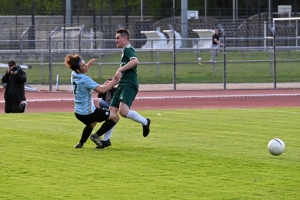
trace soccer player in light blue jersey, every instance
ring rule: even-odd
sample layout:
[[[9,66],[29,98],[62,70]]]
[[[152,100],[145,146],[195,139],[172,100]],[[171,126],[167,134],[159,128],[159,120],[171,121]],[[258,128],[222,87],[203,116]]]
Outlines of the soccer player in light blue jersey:
[[[105,85],[100,85],[93,80],[87,75],[88,69],[96,60],[92,59],[87,63],[77,54],[67,54],[65,58],[65,66],[72,70],[71,77],[72,90],[75,98],[74,101],[74,110],[76,118],[84,124],[85,124],[85,128],[83,130],[81,138],[78,144],[75,145],[74,148],[82,148],[84,144],[89,137],[97,146],[97,148],[104,148],[99,138],[102,135],[109,130],[112,129],[119,120],[118,114],[107,109],[95,107],[94,102],[92,95],[93,91],[100,93],[104,93],[118,83],[121,76],[121,72],[117,72],[111,82]],[[93,134],[91,134],[94,127],[96,126],[97,122],[104,122],[97,132]]]

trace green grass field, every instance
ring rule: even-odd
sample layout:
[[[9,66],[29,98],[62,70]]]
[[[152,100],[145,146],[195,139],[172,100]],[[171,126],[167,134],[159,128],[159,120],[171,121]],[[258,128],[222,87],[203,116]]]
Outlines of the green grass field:
[[[151,132],[147,138],[143,138],[141,125],[127,119],[122,118],[116,127],[112,139],[112,147],[105,149],[94,149],[94,144],[89,140],[82,149],[72,149],[80,137],[83,126],[75,117],[73,113],[45,113],[1,114],[0,129],[1,148],[0,189],[1,199],[100,199],[123,200],[185,199],[299,199],[300,175],[299,124],[300,108],[266,108],[264,109],[220,109],[140,111],[141,114],[152,119]],[[275,137],[281,138],[286,143],[286,151],[281,155],[276,157],[268,153],[267,146],[269,140]]]
[[[228,51],[226,58],[227,62],[226,67],[227,83],[273,83],[273,64],[267,61],[272,60],[270,52],[260,51],[256,52],[252,51],[236,52],[238,51]],[[216,66],[215,73],[213,66],[207,62],[211,59],[211,52],[197,52],[193,50],[178,52],[176,54],[176,83],[222,83],[224,67],[223,62],[223,54],[221,51],[217,59],[218,62]],[[138,57],[140,64],[138,67],[139,84],[169,84],[173,83],[174,72],[173,57],[173,52],[158,52],[137,52]],[[299,63],[300,51],[279,51],[276,54],[277,60],[276,64],[277,82],[299,82],[300,72]],[[106,78],[115,74],[119,66],[117,63],[120,61],[121,51],[119,52],[105,55],[100,58],[96,56],[98,62],[102,63],[102,65],[96,64],[89,69],[88,75],[99,83],[104,82]],[[49,64],[33,64],[32,69],[27,70],[28,84],[49,84]],[[52,65],[52,81],[54,85],[56,81],[56,75],[59,74],[60,78],[60,84],[69,84],[71,71],[64,66],[63,57],[66,55],[60,55],[62,60],[56,60]],[[199,67],[197,59],[199,55],[202,59],[203,65]],[[3,75],[6,69],[0,67],[0,74]],[[84,56],[85,62],[93,57]]]

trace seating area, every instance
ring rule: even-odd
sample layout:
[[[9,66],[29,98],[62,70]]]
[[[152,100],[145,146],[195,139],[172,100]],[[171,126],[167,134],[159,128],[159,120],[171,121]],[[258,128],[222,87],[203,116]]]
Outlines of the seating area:
[[[214,30],[208,29],[193,29],[192,31],[197,33],[199,37],[199,38],[197,43],[193,45],[193,48],[210,48],[212,43],[212,35],[214,34]]]
[[[163,30],[163,32],[167,34],[169,36],[169,40],[167,44],[167,48],[169,49],[173,49],[174,47],[174,35],[172,31],[170,30]],[[181,35],[176,31],[174,31],[175,35],[175,40],[176,40],[175,44],[175,48],[177,49],[181,47]]]
[[[147,39],[147,40],[146,44],[141,47],[141,49],[165,49],[167,45],[167,40],[165,35],[159,31],[141,31],[142,34],[146,34],[145,35]]]
[[[174,35],[172,31],[170,30],[163,30],[163,33],[158,30],[154,31],[141,31],[141,33],[145,35],[147,39],[147,40],[146,44],[141,47],[143,49],[173,49],[174,47]],[[176,48],[180,48],[181,46],[181,36],[178,32],[174,31],[175,35],[176,43]],[[167,34],[168,38],[167,38],[165,34]]]

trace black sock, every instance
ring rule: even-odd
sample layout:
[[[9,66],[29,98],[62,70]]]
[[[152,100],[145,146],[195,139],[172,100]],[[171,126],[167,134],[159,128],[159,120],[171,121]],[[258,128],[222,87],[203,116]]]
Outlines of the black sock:
[[[82,135],[80,141],[81,144],[83,145],[87,140],[91,134],[93,129],[93,128],[88,127],[90,126],[86,126],[83,130]]]
[[[106,120],[99,129],[96,133],[99,137],[103,135],[105,133],[112,128],[113,128],[116,123],[112,120]]]

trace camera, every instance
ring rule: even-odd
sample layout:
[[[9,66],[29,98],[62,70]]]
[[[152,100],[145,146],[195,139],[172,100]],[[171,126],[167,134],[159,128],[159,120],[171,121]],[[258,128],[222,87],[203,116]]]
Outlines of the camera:
[[[11,68],[11,71],[17,71],[17,67],[15,66]]]

